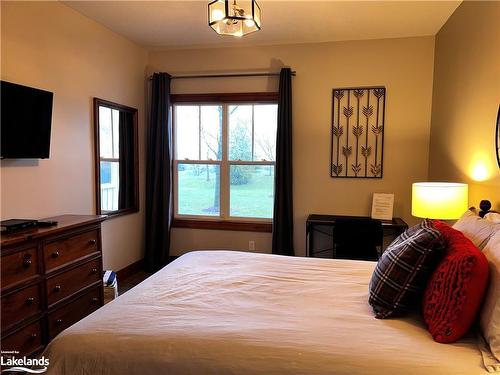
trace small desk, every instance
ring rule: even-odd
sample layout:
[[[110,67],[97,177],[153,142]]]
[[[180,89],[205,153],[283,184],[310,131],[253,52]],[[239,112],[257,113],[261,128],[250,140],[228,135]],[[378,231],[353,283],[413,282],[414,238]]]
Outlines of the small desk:
[[[333,228],[335,225],[336,219],[345,218],[363,218],[367,219],[370,217],[360,216],[327,215],[312,214],[308,216],[306,223],[306,256],[316,257],[314,256],[333,258]],[[382,221],[382,226],[385,240],[386,237],[396,237],[405,231],[408,227],[407,223],[400,218],[396,217],[391,221]],[[324,236],[322,243],[319,238],[315,238],[315,234]]]

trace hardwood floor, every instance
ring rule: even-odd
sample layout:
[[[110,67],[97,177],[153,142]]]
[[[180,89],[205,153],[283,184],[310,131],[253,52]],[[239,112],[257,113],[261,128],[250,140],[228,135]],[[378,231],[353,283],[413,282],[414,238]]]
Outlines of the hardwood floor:
[[[142,270],[143,266],[143,261],[139,261],[125,268],[124,270],[118,271],[117,275],[118,279],[118,291],[119,295],[123,294],[137,285],[153,274],[153,273]],[[169,263],[177,259],[179,256],[169,256]]]
[[[122,280],[118,279],[118,287],[119,295],[121,295],[134,287],[153,274],[145,271],[139,271]]]

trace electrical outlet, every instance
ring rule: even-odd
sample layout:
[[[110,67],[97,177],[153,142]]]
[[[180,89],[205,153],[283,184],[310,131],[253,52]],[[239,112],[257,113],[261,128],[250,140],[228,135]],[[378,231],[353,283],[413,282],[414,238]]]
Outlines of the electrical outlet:
[[[255,241],[249,241],[248,247],[250,251],[255,251]]]

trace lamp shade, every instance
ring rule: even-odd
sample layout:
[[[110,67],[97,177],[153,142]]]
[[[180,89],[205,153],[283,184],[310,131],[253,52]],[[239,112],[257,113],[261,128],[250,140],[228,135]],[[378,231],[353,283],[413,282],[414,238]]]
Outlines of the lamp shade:
[[[467,210],[468,200],[468,185],[461,183],[427,182],[421,182],[412,184],[412,215],[418,217],[425,218],[449,220],[457,219]]]

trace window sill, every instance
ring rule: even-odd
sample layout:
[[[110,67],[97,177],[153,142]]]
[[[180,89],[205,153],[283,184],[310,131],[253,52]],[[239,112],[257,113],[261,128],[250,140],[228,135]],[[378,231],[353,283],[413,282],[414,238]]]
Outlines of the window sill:
[[[255,232],[263,232],[272,233],[272,223],[268,223],[229,221],[196,220],[180,219],[174,218],[172,223],[172,227],[181,228],[203,229],[216,230],[246,231]]]

